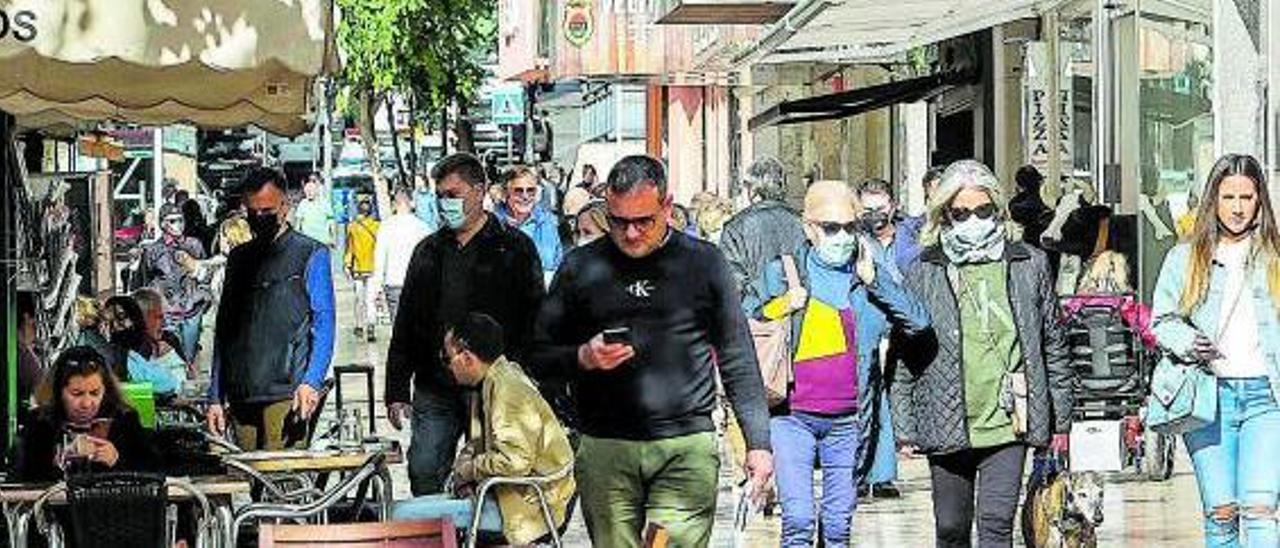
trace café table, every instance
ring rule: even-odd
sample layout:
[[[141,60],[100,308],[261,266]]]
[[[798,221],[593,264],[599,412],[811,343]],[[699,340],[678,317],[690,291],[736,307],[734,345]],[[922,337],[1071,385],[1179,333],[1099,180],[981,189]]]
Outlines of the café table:
[[[380,488],[378,496],[383,516],[389,516],[394,493],[389,466],[404,462],[403,452],[398,442],[389,440],[368,443],[357,447],[326,449],[291,449],[271,451],[251,451],[223,455],[225,460],[237,462],[260,474],[291,477],[313,476],[319,479],[313,483],[322,490],[329,475],[353,472],[361,467],[377,452],[382,452],[385,458],[380,463],[376,474]],[[363,494],[366,489],[362,487],[359,491]],[[308,480],[305,484],[314,484]]]
[[[186,478],[172,478],[187,481],[207,498],[213,509],[213,530],[220,533],[215,537],[219,546],[229,547],[232,538],[230,530],[232,519],[232,496],[250,494],[251,484],[239,477],[222,475]],[[57,484],[46,483],[0,483],[0,500],[7,526],[9,546],[26,548],[32,512],[35,504],[48,489]],[[174,485],[168,485],[167,495],[170,502],[190,501],[192,497],[186,490]],[[66,505],[67,501],[65,490],[48,497],[47,504]]]

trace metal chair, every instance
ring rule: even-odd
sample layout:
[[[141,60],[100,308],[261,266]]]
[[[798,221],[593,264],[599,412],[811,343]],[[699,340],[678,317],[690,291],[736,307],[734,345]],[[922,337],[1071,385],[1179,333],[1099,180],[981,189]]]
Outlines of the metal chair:
[[[32,513],[35,517],[38,530],[50,539],[51,546],[63,546],[64,534],[62,527],[48,519],[46,507],[55,496],[65,494],[70,511],[70,527],[77,546],[122,547],[154,546],[164,548],[174,545],[177,533],[177,510],[169,505],[168,490],[172,487],[186,492],[197,503],[201,513],[197,518],[196,544],[198,548],[207,545],[210,529],[211,508],[205,495],[187,481],[152,474],[125,472],[106,472],[74,476],[47,489],[34,503]]]
[[[570,477],[574,469],[571,463],[562,469],[548,476],[532,477],[499,477],[487,478],[480,483],[472,502],[472,514],[471,523],[467,533],[466,548],[473,548],[477,545],[482,512],[485,498],[490,490],[497,486],[523,486],[532,488],[536,493],[543,516],[544,522],[549,532],[553,545],[558,548],[563,546],[560,535],[560,531],[550,507],[545,491],[550,483]]]
[[[296,503],[284,502],[258,502],[247,505],[236,512],[233,522],[232,531],[234,546],[242,525],[247,522],[265,519],[290,520],[301,523],[317,517],[321,523],[327,523],[327,511],[347,495],[374,479],[378,480],[382,489],[381,497],[383,504],[379,512],[379,521],[386,521],[388,517],[387,505],[391,497],[389,480],[386,476],[385,463],[386,456],[382,453],[374,453],[360,467],[341,482],[310,500],[304,500]]]

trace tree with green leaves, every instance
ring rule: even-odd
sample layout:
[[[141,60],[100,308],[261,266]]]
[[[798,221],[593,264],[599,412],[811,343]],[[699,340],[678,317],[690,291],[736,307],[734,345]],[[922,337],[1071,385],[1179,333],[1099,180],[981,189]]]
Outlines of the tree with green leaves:
[[[417,112],[439,113],[439,127],[447,149],[450,106],[457,105],[456,131],[459,150],[471,151],[470,129],[465,108],[476,96],[485,78],[483,65],[496,49],[496,0],[337,0],[343,14],[337,34],[345,56],[342,82],[347,86],[348,105],[355,115],[373,175],[380,211],[390,211],[390,192],[381,169],[374,117],[379,108],[394,93],[405,94],[414,106],[412,124],[418,124]],[[397,166],[403,181],[405,171],[398,154],[398,143],[393,133],[393,143],[397,148]]]

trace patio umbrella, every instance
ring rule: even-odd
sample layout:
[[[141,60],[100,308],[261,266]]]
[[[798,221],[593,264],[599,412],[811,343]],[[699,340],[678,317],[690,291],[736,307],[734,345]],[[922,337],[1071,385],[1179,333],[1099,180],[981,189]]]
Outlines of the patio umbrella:
[[[337,54],[334,42],[332,0],[0,0],[0,109],[16,116],[19,128],[83,127],[107,120],[154,125],[185,122],[212,129],[253,124],[278,134],[297,135],[311,128],[306,118],[314,77],[337,68]]]

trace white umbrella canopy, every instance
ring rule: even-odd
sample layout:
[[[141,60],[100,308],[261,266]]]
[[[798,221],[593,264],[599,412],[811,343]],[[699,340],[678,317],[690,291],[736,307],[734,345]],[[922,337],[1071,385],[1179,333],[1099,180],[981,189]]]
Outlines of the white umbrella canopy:
[[[204,127],[217,128],[254,124],[278,134],[295,135],[309,130],[308,109],[314,76],[337,70],[338,60],[334,39],[332,0],[0,0],[0,109],[15,115],[21,127],[76,127],[107,120],[154,125],[187,122]]]

